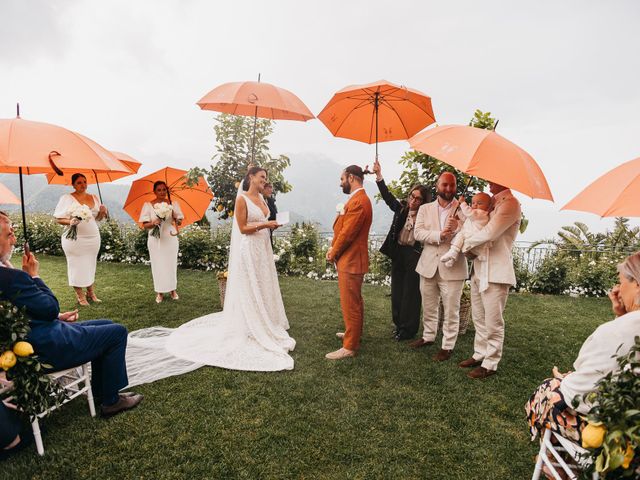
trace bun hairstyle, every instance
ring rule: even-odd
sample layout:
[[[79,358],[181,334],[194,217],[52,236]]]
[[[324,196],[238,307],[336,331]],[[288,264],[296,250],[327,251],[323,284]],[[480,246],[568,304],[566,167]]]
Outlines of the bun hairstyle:
[[[79,178],[83,177],[86,181],[86,176],[80,173],[74,173],[71,178],[72,186]]]
[[[362,168],[360,166],[356,165],[350,165],[344,169],[345,173],[353,175],[359,178],[362,182],[364,179],[364,172]]]
[[[250,186],[250,180],[251,182],[250,176],[255,175],[262,171],[266,172],[267,174],[267,170],[261,167],[256,166],[252,166],[248,171],[244,179],[242,185],[242,189],[247,192]]]

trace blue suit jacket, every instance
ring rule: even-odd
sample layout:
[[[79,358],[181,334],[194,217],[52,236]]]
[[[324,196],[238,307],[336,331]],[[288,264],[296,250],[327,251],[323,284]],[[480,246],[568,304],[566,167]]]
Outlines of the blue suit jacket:
[[[58,300],[53,293],[40,278],[33,278],[22,270],[12,268],[0,267],[0,299],[9,301],[20,308],[25,307],[26,314],[30,321],[31,330],[27,339],[33,346],[36,353],[43,362],[55,365],[60,362],[67,363],[66,354],[72,355],[73,346],[82,341],[82,335],[74,325],[61,322],[58,318],[60,312]]]

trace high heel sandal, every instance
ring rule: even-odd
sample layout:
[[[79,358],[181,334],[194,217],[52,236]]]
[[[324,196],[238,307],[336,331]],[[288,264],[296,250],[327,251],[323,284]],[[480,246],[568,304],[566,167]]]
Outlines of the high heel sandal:
[[[76,294],[77,301],[79,305],[84,306],[89,306],[89,302],[88,302],[85,294],[83,293],[81,294]]]
[[[158,304],[162,302],[164,297],[163,296],[161,293],[158,293],[156,296],[155,300]]]
[[[103,301],[98,298],[93,290],[87,290],[87,295],[88,299],[95,303],[103,303],[101,302]]]
[[[170,295],[173,301],[174,300],[179,300],[180,297],[179,296],[176,291],[175,290],[171,292]]]

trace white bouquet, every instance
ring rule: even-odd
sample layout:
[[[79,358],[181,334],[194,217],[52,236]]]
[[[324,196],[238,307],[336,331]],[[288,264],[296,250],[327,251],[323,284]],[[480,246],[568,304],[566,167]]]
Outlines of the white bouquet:
[[[83,221],[87,221],[93,217],[92,211],[89,207],[85,205],[79,204],[71,207],[68,211],[69,218],[72,220],[76,219],[80,222]],[[77,240],[77,223],[75,224],[70,224],[68,228],[65,233],[65,238],[72,240]]]
[[[173,209],[172,205],[165,202],[161,202],[153,205],[154,212],[158,219],[164,221],[172,216]],[[160,238],[160,228],[157,224],[151,231],[151,235],[157,238]]]

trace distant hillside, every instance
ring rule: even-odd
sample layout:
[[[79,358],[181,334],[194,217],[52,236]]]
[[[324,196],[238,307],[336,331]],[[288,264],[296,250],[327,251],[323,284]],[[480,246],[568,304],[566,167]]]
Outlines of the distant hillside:
[[[336,204],[346,202],[348,197],[343,194],[339,186],[339,177],[344,166],[322,155],[308,154],[291,155],[291,167],[285,171],[285,176],[294,188],[290,193],[278,195],[276,200],[279,211],[289,211],[293,222],[311,221],[318,224],[321,231],[330,231],[336,214]],[[24,175],[25,203],[27,211],[52,213],[60,197],[64,194],[73,191],[70,186],[48,185],[44,175]],[[113,217],[122,222],[132,222],[131,218],[122,210],[130,184],[100,184],[103,200]],[[393,214],[383,202],[376,203],[373,198],[377,191],[374,181],[365,181],[365,187],[373,203],[374,217],[371,231],[377,233],[387,233]],[[0,182],[6,186],[19,196],[19,175],[3,174],[0,178]],[[12,211],[19,210],[18,206],[3,205],[5,210]],[[215,224],[215,212],[209,211],[207,215]],[[89,185],[89,191],[98,194],[95,185]]]

